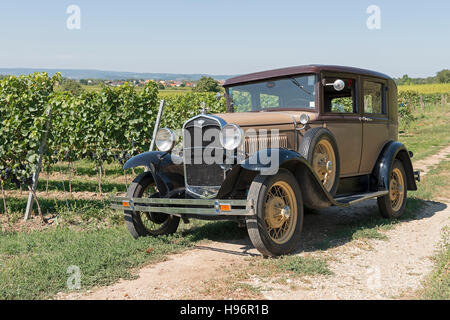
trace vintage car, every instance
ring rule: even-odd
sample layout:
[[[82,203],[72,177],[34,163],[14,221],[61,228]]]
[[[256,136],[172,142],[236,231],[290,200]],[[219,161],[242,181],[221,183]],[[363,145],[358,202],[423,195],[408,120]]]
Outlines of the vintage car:
[[[416,190],[416,180],[420,180],[419,172],[414,171],[410,160],[412,153],[398,140],[398,119],[397,86],[389,76],[377,72],[350,67],[315,65],[308,65],[254,73],[231,78],[224,83],[227,112],[223,114],[209,114],[205,109],[184,124],[181,135],[181,152],[174,152],[178,139],[175,131],[165,128],[159,129],[155,141],[159,150],[138,155],[127,162],[124,169],[142,166],[147,169],[131,183],[126,197],[113,197],[113,208],[124,210],[127,227],[133,237],[166,235],[176,232],[181,217],[186,223],[191,219],[230,219],[247,226],[249,236],[254,246],[266,257],[290,253],[298,247],[303,224],[304,209],[319,209],[331,206],[347,207],[362,201],[376,198],[381,216],[388,218],[399,218],[404,212],[408,190]]]

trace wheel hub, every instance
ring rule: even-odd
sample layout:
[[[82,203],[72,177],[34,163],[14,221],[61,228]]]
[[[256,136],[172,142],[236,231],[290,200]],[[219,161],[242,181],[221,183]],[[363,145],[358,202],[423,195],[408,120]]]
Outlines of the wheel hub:
[[[333,168],[333,164],[332,161],[328,161],[326,165],[326,170],[329,172],[327,173],[331,173]]]
[[[325,140],[321,140],[317,145],[314,151],[312,164],[315,171],[323,184],[328,191],[332,188],[335,178],[335,165],[334,167],[335,159],[334,152],[332,147],[330,143]]]
[[[266,220],[269,226],[274,229],[279,228],[290,218],[291,214],[291,210],[290,208],[281,197],[273,197],[267,201],[265,211],[266,209]]]

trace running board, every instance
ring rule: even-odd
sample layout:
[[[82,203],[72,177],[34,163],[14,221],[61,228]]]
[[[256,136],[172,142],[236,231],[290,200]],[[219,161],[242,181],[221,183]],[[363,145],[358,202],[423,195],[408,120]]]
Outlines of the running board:
[[[338,197],[334,199],[337,203],[345,205],[351,205],[367,200],[387,195],[389,191],[380,191],[376,192],[372,192],[353,195],[348,196]]]

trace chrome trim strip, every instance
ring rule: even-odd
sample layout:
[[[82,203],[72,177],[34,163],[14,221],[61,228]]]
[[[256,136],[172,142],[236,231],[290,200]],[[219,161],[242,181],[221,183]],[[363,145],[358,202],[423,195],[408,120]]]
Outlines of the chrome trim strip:
[[[109,199],[113,203],[109,206],[113,209],[128,211],[158,212],[175,215],[187,214],[209,216],[249,216],[254,215],[253,204],[247,200],[233,200],[229,199],[225,200],[213,199],[209,200],[205,199],[180,199],[158,198],[136,198],[114,197]],[[219,206],[223,204],[232,205],[231,211],[221,211]],[[121,202],[132,202],[135,204],[132,208],[123,206]],[[203,207],[187,207],[185,206],[205,206]],[[178,207],[170,206],[171,205],[179,206]]]
[[[217,201],[221,204],[230,204],[233,206],[241,206],[243,207],[247,205],[247,200],[243,199],[239,200],[240,199],[228,199],[224,200],[218,199],[187,199],[165,198],[139,198],[117,197],[111,197],[109,200],[112,202],[119,202],[119,203],[128,201],[128,202],[132,201],[138,204],[159,204],[163,205],[167,204],[180,205],[195,205],[214,206]]]

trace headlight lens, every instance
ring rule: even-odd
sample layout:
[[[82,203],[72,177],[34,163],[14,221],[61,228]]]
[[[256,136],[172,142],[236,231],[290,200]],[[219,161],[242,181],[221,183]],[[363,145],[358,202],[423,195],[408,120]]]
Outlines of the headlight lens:
[[[243,133],[242,129],[238,126],[234,124],[228,124],[221,130],[220,137],[220,142],[223,147],[227,150],[233,150],[237,148],[241,145],[243,138]]]
[[[310,120],[310,118],[308,114],[301,114],[300,117],[300,123],[304,125],[306,125]]]
[[[169,129],[165,128],[160,128],[162,129],[159,129],[156,135],[155,142],[156,145],[159,150],[165,152],[171,151],[175,145],[176,141],[176,136],[174,132]]]

